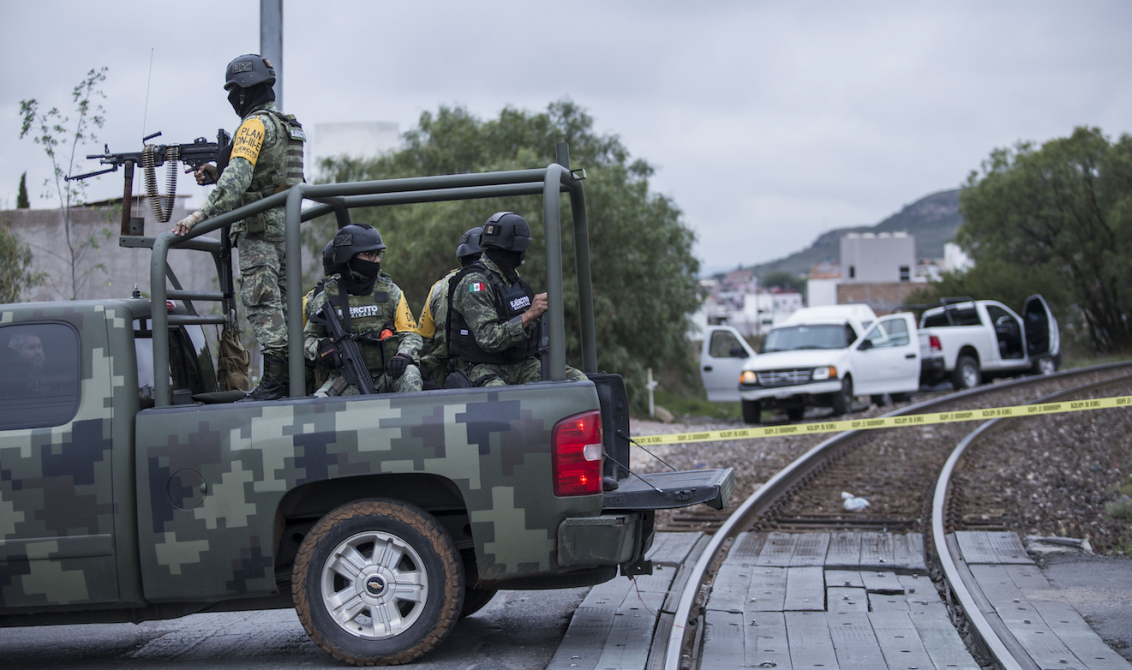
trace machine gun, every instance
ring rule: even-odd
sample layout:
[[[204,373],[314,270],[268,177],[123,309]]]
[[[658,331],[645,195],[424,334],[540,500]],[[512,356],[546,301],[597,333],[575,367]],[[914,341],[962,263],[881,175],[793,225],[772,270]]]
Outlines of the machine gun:
[[[231,149],[231,135],[223,129],[218,129],[217,142],[209,142],[203,136],[188,144],[152,145],[145,142],[162,135],[158,132],[143,138],[143,150],[139,152],[121,153],[111,153],[105,144],[103,154],[87,155],[86,159],[99,159],[101,164],[112,167],[75,176],[67,176],[66,180],[78,180],[117,171],[119,167],[125,166],[125,182],[123,194],[122,235],[139,235],[142,231],[131,228],[128,203],[132,200],[134,168],[138,163],[145,169],[146,195],[150,201],[156,219],[162,223],[170,221],[174,202],[179,161],[195,170],[208,163],[215,161],[222,170]],[[159,195],[157,187],[156,167],[167,164],[167,195]]]
[[[329,292],[326,301],[318,312],[311,316],[311,321],[325,328],[330,335],[341,360],[340,372],[345,381],[356,386],[364,394],[372,394],[376,392],[372,379],[356,341],[351,333],[344,329],[339,319]],[[342,308],[348,319],[349,307],[346,303]],[[332,389],[337,391],[334,395],[340,394],[342,389]]]

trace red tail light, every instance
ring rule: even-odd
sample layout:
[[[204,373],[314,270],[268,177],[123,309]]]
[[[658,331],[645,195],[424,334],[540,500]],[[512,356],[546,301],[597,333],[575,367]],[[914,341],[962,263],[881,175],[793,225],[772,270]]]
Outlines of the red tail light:
[[[596,410],[575,415],[557,423],[553,430],[553,460],[554,494],[560,497],[598,494],[602,491],[602,476],[603,456],[600,412]]]
[[[931,351],[936,352],[942,350],[941,344],[938,336],[932,335],[929,337],[930,347]]]

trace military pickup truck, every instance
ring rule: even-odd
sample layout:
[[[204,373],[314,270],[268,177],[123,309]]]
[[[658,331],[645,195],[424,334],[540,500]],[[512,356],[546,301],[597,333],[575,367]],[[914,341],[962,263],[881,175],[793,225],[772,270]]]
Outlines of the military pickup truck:
[[[481,608],[497,590],[577,587],[652,572],[644,557],[653,539],[655,510],[705,503],[722,509],[735,487],[731,469],[639,475],[630,472],[628,400],[621,377],[598,372],[582,171],[571,171],[564,144],[555,162],[542,169],[327,185],[301,185],[196,226],[188,236],[145,238],[124,213],[121,243],[151,253],[150,298],[0,305],[0,354],[5,355],[0,403],[0,624],[8,626],[163,619],[204,612],[293,607],[313,641],[338,660],[361,665],[409,662],[439,644],[461,617]],[[244,394],[217,390],[216,363],[202,334],[234,315],[230,249],[202,235],[271,207],[285,206],[287,255],[300,258],[300,223],[329,213],[346,226],[352,208],[521,195],[543,202],[549,290],[548,380],[519,387],[452,389],[405,394],[320,398],[304,396],[300,290],[288,294],[291,398],[272,402],[233,402]],[[581,316],[582,366],[590,381],[566,382],[560,194],[570,197]],[[170,252],[213,254],[218,271],[216,292],[182,290],[166,261]],[[302,286],[298,262],[287,265],[289,286]]]

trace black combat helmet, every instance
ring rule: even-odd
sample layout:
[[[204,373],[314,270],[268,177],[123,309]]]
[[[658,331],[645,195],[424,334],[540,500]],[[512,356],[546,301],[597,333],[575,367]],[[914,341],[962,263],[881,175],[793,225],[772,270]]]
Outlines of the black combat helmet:
[[[380,251],[386,249],[378,231],[367,224],[350,224],[339,229],[338,234],[332,239],[333,249],[332,261],[334,266],[344,265],[357,253],[376,250]]]
[[[276,72],[267,59],[257,54],[245,54],[236,58],[229,63],[226,70],[226,79],[224,89],[230,91],[234,88],[245,89],[263,83],[273,84],[276,80]]]
[[[335,264],[333,263],[334,239],[331,239],[324,248],[322,258],[322,262],[324,269],[324,275],[331,275]]]
[[[519,215],[509,212],[498,212],[490,217],[484,225],[481,241],[482,248],[493,248],[511,251],[524,252],[528,247],[531,239],[529,223]]]
[[[461,238],[456,253],[457,258],[461,260],[471,256],[478,257],[482,254],[483,250],[481,246],[481,238],[484,228],[480,226],[471,229],[464,233]]]

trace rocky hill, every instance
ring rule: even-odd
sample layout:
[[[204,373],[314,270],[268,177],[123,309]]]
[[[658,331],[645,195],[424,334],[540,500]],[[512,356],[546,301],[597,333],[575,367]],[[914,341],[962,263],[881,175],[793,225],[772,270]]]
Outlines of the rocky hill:
[[[757,265],[752,268],[760,277],[770,272],[785,271],[795,275],[808,273],[811,267],[828,259],[833,262],[840,262],[840,239],[844,234],[854,232],[889,232],[904,231],[915,237],[917,259],[943,259],[944,244],[952,239],[962,220],[958,210],[959,190],[955,189],[932,194],[906,206],[901,210],[875,225],[840,228],[823,233],[809,247],[784,258]]]

